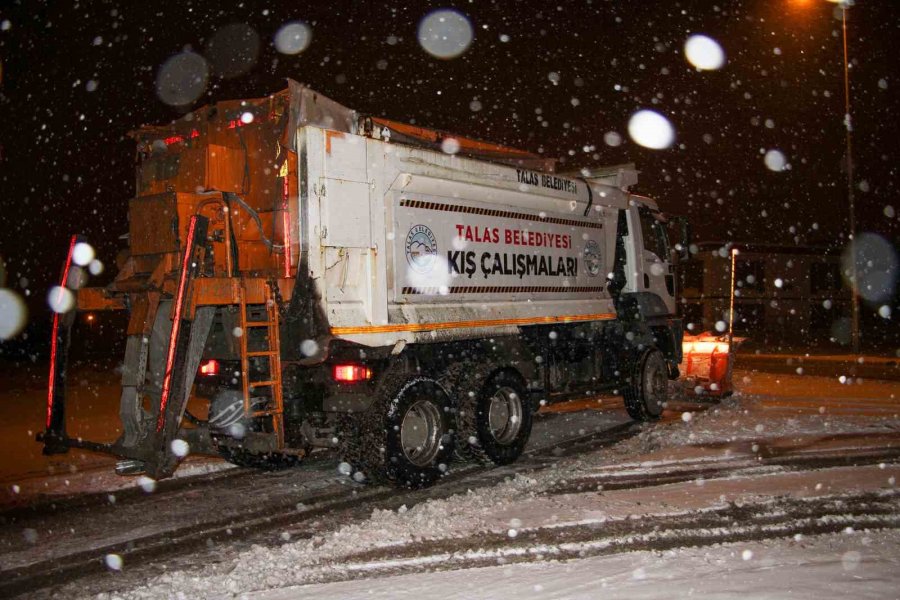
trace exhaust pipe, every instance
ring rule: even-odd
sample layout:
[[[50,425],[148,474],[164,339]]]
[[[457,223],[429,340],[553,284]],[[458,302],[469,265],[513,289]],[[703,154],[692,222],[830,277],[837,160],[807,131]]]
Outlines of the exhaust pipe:
[[[144,461],[133,459],[124,459],[117,462],[115,468],[115,473],[118,475],[135,475],[145,473],[145,465]]]

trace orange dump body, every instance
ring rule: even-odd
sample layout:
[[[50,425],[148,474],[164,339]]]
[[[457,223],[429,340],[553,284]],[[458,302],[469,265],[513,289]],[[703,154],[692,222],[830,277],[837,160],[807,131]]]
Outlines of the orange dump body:
[[[246,275],[288,277],[296,264],[289,233],[291,197],[297,195],[296,182],[296,153],[287,149],[282,138],[288,106],[287,92],[260,99],[222,102],[198,110],[168,126],[146,126],[132,133],[138,147],[136,194],[129,206],[130,265],[122,271],[125,278],[152,273],[166,254],[179,254],[190,216],[199,214],[209,218],[213,250],[208,258],[214,273],[221,276]]]

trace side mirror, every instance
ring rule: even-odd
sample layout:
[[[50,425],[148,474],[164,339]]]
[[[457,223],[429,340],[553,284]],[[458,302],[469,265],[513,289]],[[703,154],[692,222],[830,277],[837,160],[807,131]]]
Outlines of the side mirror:
[[[681,237],[679,255],[684,260],[690,260],[691,231],[690,224],[686,217],[679,217],[679,221]]]

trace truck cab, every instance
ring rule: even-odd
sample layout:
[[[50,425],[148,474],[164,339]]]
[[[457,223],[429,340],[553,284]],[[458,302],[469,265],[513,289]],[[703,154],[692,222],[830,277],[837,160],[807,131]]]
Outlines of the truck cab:
[[[628,265],[633,265],[631,284],[625,291],[636,294],[640,298],[645,317],[655,317],[672,316],[676,314],[676,296],[673,257],[667,231],[667,219],[651,198],[632,195],[627,213],[628,233],[626,247],[631,249],[633,256],[629,257]]]

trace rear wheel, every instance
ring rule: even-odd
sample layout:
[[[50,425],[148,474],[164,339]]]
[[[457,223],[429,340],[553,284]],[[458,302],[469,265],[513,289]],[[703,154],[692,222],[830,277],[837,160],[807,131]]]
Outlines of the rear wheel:
[[[521,455],[530,435],[532,424],[532,409],[522,379],[514,373],[502,371],[489,375],[496,367],[487,363],[480,366],[473,365],[463,366],[457,376],[448,377],[455,382],[451,386],[458,403],[457,424],[460,454],[465,458],[481,462],[489,461],[499,465],[512,463]]]
[[[479,362],[469,361],[461,362],[450,366],[440,380],[442,385],[448,390],[455,401],[456,411],[456,454],[459,459],[484,464],[491,462],[479,440],[477,421],[477,408],[482,390],[491,374],[497,370],[498,366],[488,359]]]
[[[668,400],[668,372],[665,360],[659,349],[651,348],[644,353],[635,364],[632,371],[630,381],[626,382],[623,394],[625,407],[629,415],[637,421],[650,421],[658,419],[661,415]]]
[[[446,474],[454,447],[452,403],[446,390],[436,381],[426,378],[387,377],[372,407],[367,413],[345,419],[341,440],[343,458],[352,468],[355,480],[388,481],[405,487],[416,488],[428,486]]]

